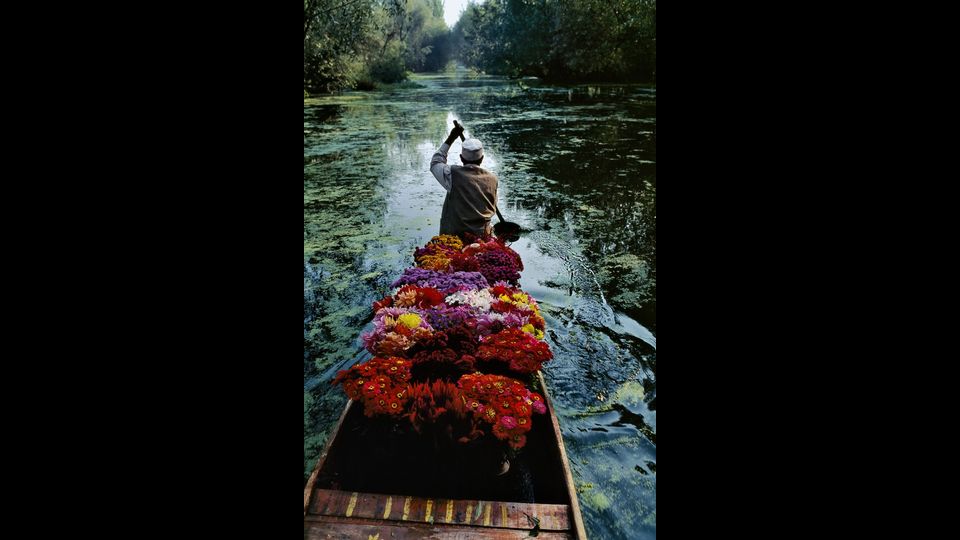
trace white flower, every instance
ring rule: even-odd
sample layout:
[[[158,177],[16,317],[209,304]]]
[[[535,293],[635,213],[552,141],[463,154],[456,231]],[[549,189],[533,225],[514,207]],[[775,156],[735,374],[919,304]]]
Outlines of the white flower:
[[[466,305],[482,313],[490,311],[491,305],[495,301],[488,289],[476,290],[462,291],[446,296],[446,302],[451,305],[460,304]]]

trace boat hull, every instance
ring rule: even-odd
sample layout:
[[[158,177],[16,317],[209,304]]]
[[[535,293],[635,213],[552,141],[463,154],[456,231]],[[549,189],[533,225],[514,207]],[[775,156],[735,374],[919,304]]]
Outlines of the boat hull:
[[[575,489],[556,415],[542,375],[538,372],[537,377],[547,405],[547,418],[537,417],[528,436],[529,444],[512,459],[510,473],[499,476],[476,463],[469,454],[448,456],[452,452],[441,452],[446,461],[428,446],[414,448],[400,439],[400,447],[384,444],[384,437],[369,429],[369,421],[353,401],[347,403],[307,483],[304,493],[304,538],[526,538],[536,529],[539,538],[586,538]]]

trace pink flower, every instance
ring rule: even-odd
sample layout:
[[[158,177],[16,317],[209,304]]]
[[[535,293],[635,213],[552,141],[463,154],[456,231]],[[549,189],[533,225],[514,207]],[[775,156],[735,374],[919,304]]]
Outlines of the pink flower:
[[[515,418],[511,416],[502,416],[500,420],[501,424],[507,429],[513,429],[517,427],[517,422]]]
[[[532,405],[533,410],[539,414],[545,414],[546,412],[546,408],[543,402],[541,401],[534,401]]]

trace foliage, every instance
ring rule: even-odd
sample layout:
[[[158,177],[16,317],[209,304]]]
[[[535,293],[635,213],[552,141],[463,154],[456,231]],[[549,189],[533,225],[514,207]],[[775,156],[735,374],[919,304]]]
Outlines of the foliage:
[[[408,71],[439,71],[447,68],[455,57],[469,67],[487,72],[515,76],[531,75],[558,81],[603,80],[655,81],[656,59],[656,0],[584,0],[575,2],[552,0],[493,0],[469,4],[453,31],[443,22],[443,0],[304,0],[304,88],[311,92],[332,92],[343,88],[376,89],[383,83],[396,83],[406,80]]]
[[[532,75],[554,80],[655,80],[656,52],[656,0],[584,0],[576,2],[549,0],[488,0],[481,4],[470,4],[453,31],[460,51],[460,58],[466,65],[490,72],[513,76]]]
[[[364,43],[371,29],[372,15],[371,0],[360,0],[352,2],[340,0],[304,0],[304,88],[310,92],[330,92],[352,83],[352,76],[357,70],[358,60],[361,56]]]
[[[453,55],[449,31],[443,19],[443,0],[304,0],[304,87],[309,92],[331,92],[345,88],[378,89],[381,83],[398,83],[406,79],[408,71],[441,70]]]

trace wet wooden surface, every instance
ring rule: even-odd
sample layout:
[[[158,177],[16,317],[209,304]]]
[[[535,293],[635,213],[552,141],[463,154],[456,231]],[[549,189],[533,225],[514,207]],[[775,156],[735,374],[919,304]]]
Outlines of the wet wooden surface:
[[[570,529],[570,510],[568,505],[521,503],[494,501],[434,499],[396,495],[386,495],[318,489],[314,490],[306,518],[324,516],[438,524],[469,525],[473,527],[490,527],[516,529],[530,531],[539,519],[539,530],[544,531],[565,531]]]
[[[357,518],[307,515],[304,522],[304,540],[346,539],[377,540],[413,538],[417,539],[458,540],[480,539],[499,540],[519,540],[532,538],[529,530],[505,529],[489,527],[485,528],[472,526],[402,522]],[[574,538],[567,532],[541,531],[536,538],[546,540],[566,540]]]

